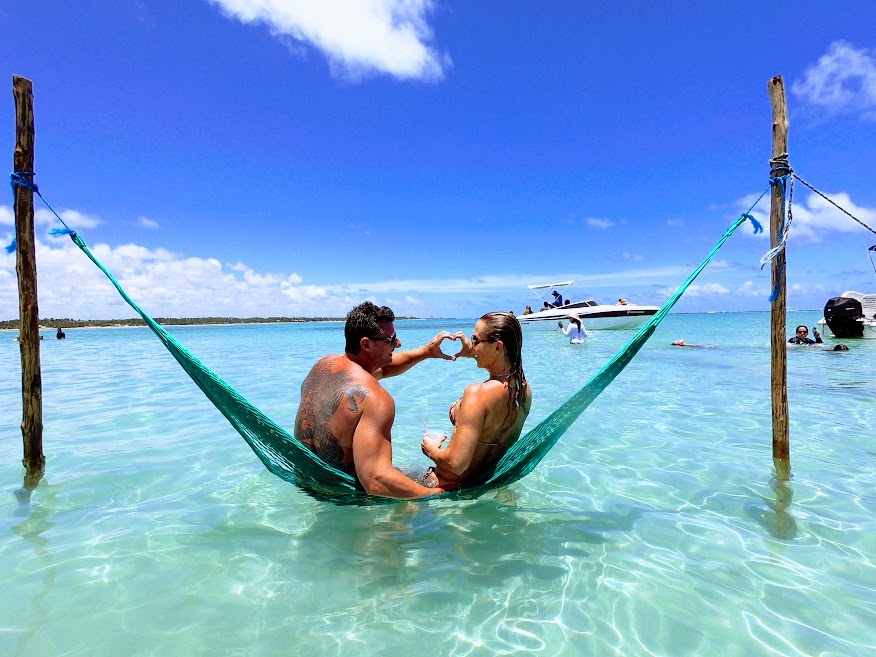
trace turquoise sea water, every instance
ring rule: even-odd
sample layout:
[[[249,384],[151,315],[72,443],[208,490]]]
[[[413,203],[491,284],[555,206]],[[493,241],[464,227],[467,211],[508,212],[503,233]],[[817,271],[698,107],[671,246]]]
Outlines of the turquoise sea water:
[[[782,486],[771,477],[768,313],[670,316],[626,370],[579,419],[532,475],[508,488],[468,502],[435,501],[370,508],[338,507],[316,501],[268,472],[146,329],[68,330],[65,342],[47,336],[42,345],[47,473],[28,501],[16,492],[22,486],[19,354],[11,332],[0,337],[0,656],[381,655],[876,655],[876,439],[876,341],[850,341],[848,354],[794,348],[788,354],[793,482]],[[281,425],[292,427],[301,381],[316,357],[342,350],[340,323],[173,328],[187,347]],[[482,372],[466,359],[457,363],[429,361],[384,384],[398,402],[393,446],[398,465],[425,465],[418,448],[424,415],[430,427],[447,429],[446,408]],[[581,386],[633,334],[595,331],[583,346],[569,345],[559,333],[526,334],[523,363],[536,395],[528,426],[533,426]],[[471,331],[473,320],[397,322],[404,347],[421,345],[441,329]],[[682,349],[668,345],[674,339],[718,345],[712,349]],[[819,313],[789,313],[788,323],[813,325]]]

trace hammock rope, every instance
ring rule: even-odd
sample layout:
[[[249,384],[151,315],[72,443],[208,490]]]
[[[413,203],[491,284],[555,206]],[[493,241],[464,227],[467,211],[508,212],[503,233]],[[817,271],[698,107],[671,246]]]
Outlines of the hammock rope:
[[[118,281],[91,252],[82,237],[66,226],[56,234],[69,234],[72,240],[105,275],[126,302],[135,310],[193,381],[243,438],[270,472],[295,485],[315,498],[341,505],[373,505],[398,503],[396,499],[368,495],[353,477],[329,465],[241,395],[191,353],[128,296]],[[751,214],[764,192],[747,212],[740,215],[725,232],[707,256],[676,291],[622,349],[573,396],[510,447],[500,461],[475,484],[428,498],[471,499],[493,489],[514,483],[531,472],[582,413],[623,370],[643,346],[676,303],[733,233],[746,220],[752,221],[755,233],[764,230]]]

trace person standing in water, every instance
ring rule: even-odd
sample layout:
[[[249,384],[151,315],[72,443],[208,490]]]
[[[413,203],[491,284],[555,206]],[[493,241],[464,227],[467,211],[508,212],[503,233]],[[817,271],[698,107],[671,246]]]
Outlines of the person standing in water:
[[[566,316],[570,320],[568,328],[564,328],[562,321],[558,321],[558,326],[565,335],[570,338],[570,344],[583,344],[584,340],[587,336],[586,330],[577,314],[570,314]]]

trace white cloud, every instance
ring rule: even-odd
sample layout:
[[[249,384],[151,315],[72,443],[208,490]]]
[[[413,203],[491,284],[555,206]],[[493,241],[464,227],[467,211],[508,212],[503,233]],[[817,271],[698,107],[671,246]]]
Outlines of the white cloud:
[[[259,273],[249,268],[223,270],[222,263],[214,258],[196,258],[180,256],[165,249],[151,249],[135,244],[127,244],[116,247],[105,244],[93,244],[90,250],[116,277],[128,294],[146,311],[157,316],[191,317],[196,316],[261,316],[274,315],[297,316],[343,316],[359,299],[335,295],[318,286],[304,286],[298,274]],[[66,317],[90,319],[132,317],[135,313],[121,298],[108,280],[71,241],[66,239],[46,241],[36,238],[40,313],[42,317]],[[0,248],[0,318],[10,319],[18,316],[15,256]]]
[[[865,229],[823,198],[814,194],[810,194],[803,204],[795,204],[792,209],[793,220],[789,239],[797,238],[812,243],[817,243],[822,241],[826,234],[833,232],[847,233],[864,231]],[[844,192],[827,194],[837,204],[868,225],[872,226],[876,225],[876,210],[857,206],[852,202],[848,194]]]
[[[70,209],[59,212],[59,215],[70,228],[77,229],[89,229],[97,226],[103,222],[99,217],[84,214]],[[47,226],[52,228],[61,227],[57,219],[52,212],[44,208],[36,210],[34,216],[35,224]]]
[[[789,240],[798,240],[810,243],[820,243],[824,237],[833,232],[846,233],[860,232],[865,230],[862,226],[822,197],[811,192],[800,202],[801,195],[794,194],[795,201],[792,207],[792,221]],[[857,206],[846,192],[824,193],[838,205],[870,227],[876,227],[876,209]],[[769,237],[769,197],[765,198],[752,213],[764,228],[764,232],[754,236],[763,239]],[[747,210],[758,196],[752,194],[737,200],[737,207]],[[745,231],[745,234],[752,235],[752,231]]]
[[[575,289],[622,288],[644,284],[650,284],[657,280],[682,278],[690,273],[689,268],[680,266],[670,266],[661,268],[633,270],[595,274],[568,273],[533,276],[528,274],[503,276],[497,275],[468,278],[446,279],[389,279],[377,281],[331,285],[325,287],[338,293],[345,292],[350,293],[355,291],[388,294],[405,294],[415,291],[419,294],[434,293],[444,293],[459,297],[467,294],[492,293],[508,290],[515,291],[526,291],[527,285],[550,280],[575,280]]]
[[[631,262],[642,262],[645,258],[640,254],[636,254],[628,252],[624,252],[620,255],[624,261]]]
[[[586,224],[591,227],[600,229],[604,230],[609,228],[615,225],[614,221],[607,219],[591,217],[586,218]]]
[[[160,226],[158,222],[143,216],[137,218],[136,222],[138,226],[150,229],[158,229]]]
[[[650,298],[654,285],[665,286],[682,281],[689,273],[689,266],[640,268],[585,274],[578,272],[531,272],[463,278],[400,278],[320,284],[309,283],[298,273],[260,271],[241,262],[224,264],[214,257],[193,258],[162,248],[150,248],[134,243],[118,245],[94,243],[91,251],[114,274],[131,298],[152,315],[179,317],[214,316],[344,316],[350,308],[366,299],[383,304],[395,299],[394,310],[401,315],[434,314],[474,317],[497,303],[509,309],[529,295],[526,285],[553,280],[575,280],[572,297],[597,296],[602,289],[611,297],[621,290],[628,296],[645,287]],[[48,239],[37,234],[36,244],[39,273],[40,313],[42,317],[68,317],[90,319],[131,317],[135,315],[103,275],[69,239]],[[18,313],[15,256],[0,248],[0,319],[15,318]],[[719,295],[723,287],[710,285],[694,288],[694,295]],[[10,217],[10,208],[0,205],[0,217]],[[639,259],[633,254],[627,254],[631,264]]]
[[[58,213],[64,221],[70,228],[77,230],[93,228],[103,222],[100,218],[92,215],[87,215],[74,210],[65,210]],[[48,210],[44,208],[35,209],[34,216],[35,228],[39,227],[41,231],[35,231],[37,237],[41,235],[49,240],[49,230],[62,227],[57,218]],[[13,227],[15,223],[13,207],[0,205],[0,225]],[[14,229],[7,233],[0,233],[0,240],[5,240],[3,246],[9,243],[14,235]]]
[[[680,227],[684,225],[684,220],[678,219],[669,219],[666,221],[666,225],[670,227]]]
[[[745,281],[737,290],[737,294],[746,297],[751,297],[768,298],[771,291],[765,284],[757,285],[752,281]]]
[[[858,113],[867,118],[876,119],[876,63],[870,51],[863,49],[856,49],[841,40],[830,45],[827,53],[818,59],[817,64],[807,69],[802,80],[795,81],[792,85],[792,92],[804,101],[830,113]]]
[[[449,56],[439,52],[431,45],[433,35],[425,17],[433,10],[433,0],[320,0],[209,0],[218,5],[223,13],[242,22],[266,24],[274,35],[284,40],[308,44],[322,51],[327,58],[333,75],[356,80],[366,74],[383,73],[402,79],[440,80],[451,63]]]
[[[708,283],[703,285],[693,284],[686,290],[684,296],[687,298],[708,297],[723,296],[731,293],[730,291],[722,285],[717,283]],[[658,291],[658,296],[665,299],[677,292],[678,286],[667,286]]]

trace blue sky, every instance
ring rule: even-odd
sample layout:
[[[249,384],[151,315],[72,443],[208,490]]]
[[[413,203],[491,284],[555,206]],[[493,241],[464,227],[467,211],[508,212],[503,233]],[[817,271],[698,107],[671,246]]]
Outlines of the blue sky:
[[[517,310],[534,299],[526,284],[575,279],[570,296],[660,304],[707,253],[729,223],[767,187],[772,121],[766,82],[781,73],[789,97],[791,162],[798,174],[876,228],[876,4],[865,2],[771,4],[759,2],[552,2],[269,0],[86,1],[34,0],[0,7],[1,71],[31,78],[35,92],[37,184],[146,310],[157,316],[341,315],[365,298],[391,305],[400,315],[470,317],[492,310]],[[797,185],[788,254],[789,308],[817,308],[846,289],[876,290],[866,249],[876,238]],[[37,202],[40,315],[79,318],[130,317],[131,311],[68,240],[46,235],[54,224]],[[768,310],[769,276],[758,264],[769,243],[743,226],[677,306],[680,311]],[[18,316],[14,257],[0,250],[0,320]],[[14,144],[14,105],[9,92],[0,109],[10,171]],[[7,244],[13,233],[10,195],[0,203],[0,240]],[[757,215],[767,220],[768,198]]]

